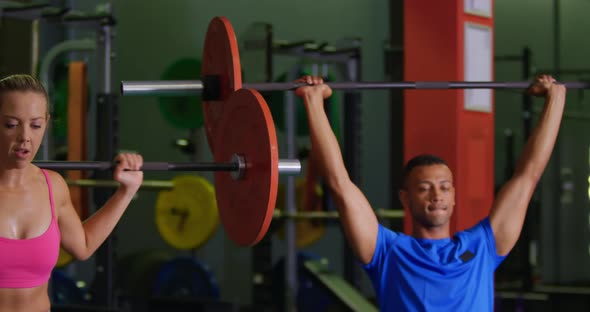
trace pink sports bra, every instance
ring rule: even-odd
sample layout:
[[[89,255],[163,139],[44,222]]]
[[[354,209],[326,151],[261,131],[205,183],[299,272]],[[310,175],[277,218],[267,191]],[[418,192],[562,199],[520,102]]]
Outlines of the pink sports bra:
[[[45,170],[42,170],[48,186],[52,217],[49,227],[42,235],[28,239],[12,239],[0,237],[0,288],[32,288],[41,285],[49,280],[52,271],[57,262],[60,244],[60,234],[55,213],[51,184],[48,176]]]

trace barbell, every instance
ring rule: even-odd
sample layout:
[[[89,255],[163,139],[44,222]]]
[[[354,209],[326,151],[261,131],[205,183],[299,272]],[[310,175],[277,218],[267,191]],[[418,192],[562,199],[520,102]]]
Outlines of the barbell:
[[[237,41],[233,28],[226,17],[216,17],[210,22],[205,42],[203,54],[205,56],[204,65],[214,60],[215,64],[201,70],[201,80],[164,80],[142,81],[122,81],[120,86],[122,95],[131,96],[157,95],[162,96],[181,96],[202,94],[203,100],[214,101],[227,95],[227,88],[243,88],[261,91],[283,91],[294,90],[308,84],[289,82],[257,83],[242,83]],[[327,85],[336,90],[399,89],[526,89],[531,85],[532,81],[508,81],[504,82],[488,81],[406,81],[394,82],[386,81],[364,82],[328,82]],[[590,89],[590,82],[580,81],[560,82],[570,89]],[[220,55],[213,55],[218,51]],[[218,71],[212,69],[224,69]]]

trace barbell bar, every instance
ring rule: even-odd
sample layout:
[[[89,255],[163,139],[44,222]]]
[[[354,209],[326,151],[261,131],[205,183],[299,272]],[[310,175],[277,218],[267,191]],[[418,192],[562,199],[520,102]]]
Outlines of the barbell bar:
[[[310,219],[339,219],[341,218],[337,211],[300,211],[293,213],[287,213],[279,210],[275,210],[273,214],[273,218],[280,219],[297,219],[301,220]],[[375,209],[375,215],[380,219],[399,219],[403,218],[405,214],[403,210],[395,210],[385,209],[379,208],[381,209]]]
[[[144,162],[140,170],[145,171],[230,171],[236,180],[243,177],[247,170],[248,164],[243,156],[235,155],[232,162],[174,162]],[[117,164],[113,162],[101,161],[35,161],[32,163],[43,169],[60,170],[113,170]],[[280,159],[278,163],[278,173],[283,174],[292,175],[299,174],[301,170],[301,164],[299,160],[295,159]]]
[[[408,81],[406,82],[331,82],[325,83],[331,88],[335,90],[403,89],[420,89],[424,90],[445,89],[526,89],[533,83],[530,81],[509,81],[505,82],[483,81],[418,81],[412,82]],[[121,93],[126,96],[180,96],[204,94],[208,94],[210,98],[216,98],[218,95],[218,83],[216,78],[210,77],[204,80],[139,81],[121,81]],[[284,82],[274,82],[272,83],[243,83],[241,87],[261,91],[286,91],[293,90],[308,85],[304,83]],[[569,89],[590,89],[590,83],[581,81],[567,81],[562,83]]]
[[[66,183],[71,186],[83,187],[106,188],[115,188],[120,186],[120,183],[112,180],[106,180],[84,179],[67,179]],[[174,189],[174,182],[169,180],[143,180],[141,186],[142,189],[150,189],[157,190]]]

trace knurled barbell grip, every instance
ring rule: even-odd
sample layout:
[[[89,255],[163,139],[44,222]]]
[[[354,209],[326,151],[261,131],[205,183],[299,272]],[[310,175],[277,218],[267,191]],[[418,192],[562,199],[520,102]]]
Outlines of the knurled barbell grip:
[[[168,162],[147,162],[143,163],[140,170],[145,171],[166,171],[170,169],[170,166]]]
[[[415,89],[449,89],[450,87],[450,83],[448,82],[432,82],[425,81],[421,82],[415,82]]]

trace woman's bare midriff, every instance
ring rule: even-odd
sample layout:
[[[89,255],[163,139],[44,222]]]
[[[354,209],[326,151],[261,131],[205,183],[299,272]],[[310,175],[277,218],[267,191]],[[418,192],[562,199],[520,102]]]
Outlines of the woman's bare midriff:
[[[0,311],[23,312],[46,312],[50,310],[50,303],[48,293],[47,283],[34,288],[0,288]]]

